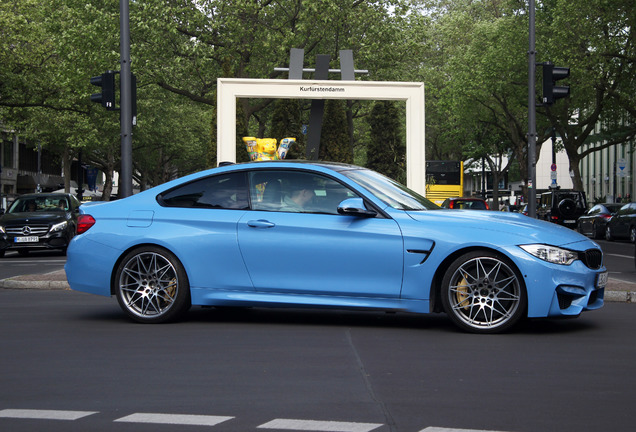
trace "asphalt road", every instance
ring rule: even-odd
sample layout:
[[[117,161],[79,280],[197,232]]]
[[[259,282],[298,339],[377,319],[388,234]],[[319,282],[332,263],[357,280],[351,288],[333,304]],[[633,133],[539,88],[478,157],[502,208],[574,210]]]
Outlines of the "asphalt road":
[[[8,251],[0,260],[0,279],[3,279],[16,276],[28,274],[42,274],[62,269],[66,261],[66,256],[57,251],[36,251],[30,252],[27,256],[23,257],[14,251]]]
[[[240,432],[264,430],[447,432],[458,429],[526,432],[575,431],[579,432],[632,431],[636,381],[633,369],[636,359],[636,305],[616,302],[572,320],[527,321],[513,333],[488,337],[459,333],[444,315],[423,316],[357,312],[244,309],[193,309],[183,323],[164,325],[136,325],[125,318],[115,300],[68,291],[0,290],[0,430],[23,431],[185,431]]]
[[[603,250],[605,263],[609,273],[609,277],[628,282],[636,283],[636,269],[634,257],[635,249],[634,244],[623,241],[616,241],[596,240]]]

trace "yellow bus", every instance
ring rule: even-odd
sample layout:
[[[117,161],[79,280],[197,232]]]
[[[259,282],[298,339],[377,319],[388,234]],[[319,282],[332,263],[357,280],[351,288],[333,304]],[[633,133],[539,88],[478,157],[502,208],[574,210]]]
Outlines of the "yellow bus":
[[[426,198],[434,202],[438,205],[442,204],[446,198],[463,196],[463,180],[464,176],[463,165],[463,161],[426,161],[426,176],[427,180],[426,189]]]

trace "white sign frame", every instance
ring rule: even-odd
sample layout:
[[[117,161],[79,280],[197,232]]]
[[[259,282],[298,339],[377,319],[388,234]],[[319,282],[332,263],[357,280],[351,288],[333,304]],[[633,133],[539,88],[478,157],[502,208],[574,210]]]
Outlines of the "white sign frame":
[[[393,82],[359,81],[260,79],[217,78],[217,162],[236,162],[236,98],[293,99],[333,99],[356,100],[393,100],[406,102],[406,140],[407,186],[424,196],[426,191],[425,158],[425,103],[424,82]]]

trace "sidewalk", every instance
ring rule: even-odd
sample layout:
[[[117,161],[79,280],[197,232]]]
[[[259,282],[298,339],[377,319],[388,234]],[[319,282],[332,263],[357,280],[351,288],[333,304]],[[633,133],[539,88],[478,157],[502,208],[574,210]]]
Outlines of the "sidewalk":
[[[0,289],[28,289],[51,290],[69,290],[70,288],[66,280],[66,276],[64,270],[60,270],[52,272],[36,275],[24,275],[0,280]],[[617,302],[636,303],[636,283],[627,282],[612,278],[610,278],[606,287],[604,299],[609,302]]]

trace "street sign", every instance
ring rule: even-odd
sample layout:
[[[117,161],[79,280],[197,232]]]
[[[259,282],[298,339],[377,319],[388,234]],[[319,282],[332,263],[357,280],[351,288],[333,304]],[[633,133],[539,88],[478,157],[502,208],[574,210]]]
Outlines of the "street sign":
[[[552,172],[556,172],[557,170],[557,165],[553,163],[552,165],[551,163],[551,170]]]
[[[629,175],[629,171],[627,168],[627,160],[624,158],[620,158],[617,160],[617,164],[616,175],[619,177],[625,177]]]

